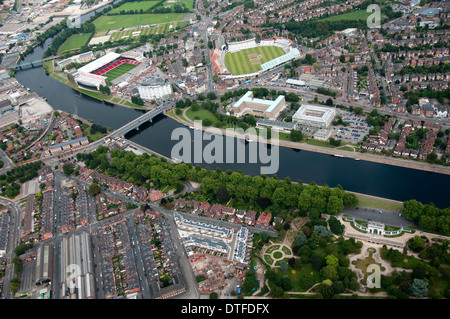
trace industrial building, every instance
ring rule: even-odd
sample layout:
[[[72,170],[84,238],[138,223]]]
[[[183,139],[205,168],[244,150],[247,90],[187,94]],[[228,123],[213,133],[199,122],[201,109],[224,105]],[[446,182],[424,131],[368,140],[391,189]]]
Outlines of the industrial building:
[[[53,248],[48,244],[44,245],[38,246],[36,257],[35,280],[36,285],[41,285],[52,282],[53,251]]]
[[[91,246],[88,233],[85,231],[80,234],[72,235],[67,238],[63,238],[60,245],[60,269],[61,295],[71,299],[91,299],[95,297],[94,286],[93,267],[91,257]]]
[[[330,125],[333,120],[335,116],[336,112],[334,108],[319,106],[308,104],[302,104],[293,116],[292,120],[298,123],[299,125],[310,126],[318,128],[326,128]]]

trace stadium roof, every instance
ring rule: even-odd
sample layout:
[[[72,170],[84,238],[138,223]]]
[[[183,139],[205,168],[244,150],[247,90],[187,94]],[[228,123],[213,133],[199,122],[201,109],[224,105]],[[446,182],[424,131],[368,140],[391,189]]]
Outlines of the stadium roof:
[[[295,57],[300,55],[300,51],[296,48],[293,48],[290,52],[283,55],[267,62],[262,64],[261,65],[262,70],[267,70],[277,66],[295,58]]]
[[[107,54],[80,68],[77,70],[81,73],[89,73],[96,70],[109,63],[120,57],[121,55],[117,53],[113,52],[112,52],[107,53]]]
[[[106,81],[106,77],[89,73],[78,73],[78,74],[75,78],[76,82],[83,85],[90,86],[94,86],[98,88],[99,88],[100,85],[104,85],[106,84],[105,79]]]

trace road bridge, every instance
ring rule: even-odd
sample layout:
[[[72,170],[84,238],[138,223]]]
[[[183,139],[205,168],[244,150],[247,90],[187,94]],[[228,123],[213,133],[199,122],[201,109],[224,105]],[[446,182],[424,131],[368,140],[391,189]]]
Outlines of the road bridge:
[[[21,70],[32,68],[39,67],[43,65],[43,62],[50,61],[58,58],[61,56],[53,56],[47,58],[33,61],[27,62],[25,62],[9,66],[8,69]]]
[[[139,128],[143,123],[148,122],[152,122],[153,118],[154,118],[160,114],[162,114],[165,110],[169,108],[171,106],[160,106],[156,108],[149,111],[118,129],[111,133],[110,138],[121,137],[125,136],[127,133],[133,130],[139,130]]]

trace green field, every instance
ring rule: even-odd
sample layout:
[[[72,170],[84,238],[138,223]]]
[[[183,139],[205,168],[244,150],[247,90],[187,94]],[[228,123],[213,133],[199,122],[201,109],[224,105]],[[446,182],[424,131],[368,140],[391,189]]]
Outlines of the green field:
[[[281,48],[274,46],[262,46],[258,47],[252,48],[242,50],[238,52],[230,53],[226,54],[225,59],[225,64],[227,68],[233,75],[237,75],[253,73],[261,70],[260,65],[264,63],[274,59],[285,54],[285,53]]]
[[[147,27],[139,29],[114,32],[108,40],[112,42],[133,37],[137,37],[146,35],[159,34],[163,34],[174,30],[178,27],[183,28],[188,24],[188,21],[176,21],[174,22],[158,24],[152,27]]]
[[[169,0],[164,3],[164,7],[172,7],[176,4],[178,4],[185,5],[183,6],[190,10],[193,9],[193,4],[194,0]]]
[[[145,11],[152,7],[160,1],[139,1],[137,2],[128,2],[123,4],[116,8],[115,8],[108,12],[108,14],[114,14],[118,13],[123,10],[126,12],[129,11],[134,10],[141,10]]]
[[[117,78],[135,68],[137,65],[125,63],[122,64],[110,71],[104,74],[105,77],[106,75],[107,80],[111,81]]]
[[[319,21],[327,21],[334,22],[332,21],[351,20],[367,20],[367,18],[373,13],[371,12],[367,12],[364,10],[355,10],[357,11],[342,14],[333,16],[326,18],[318,20]]]
[[[118,30],[122,28],[126,28],[137,27],[146,24],[157,24],[176,21],[182,21],[184,14],[182,13],[170,13],[166,14],[143,14],[121,15],[117,15],[109,16],[105,15],[98,18],[93,22],[97,31],[112,30]]]
[[[58,50],[58,54],[69,51],[74,49],[78,49],[80,48],[88,42],[91,36],[90,32],[89,34],[75,34],[71,36],[62,44]]]

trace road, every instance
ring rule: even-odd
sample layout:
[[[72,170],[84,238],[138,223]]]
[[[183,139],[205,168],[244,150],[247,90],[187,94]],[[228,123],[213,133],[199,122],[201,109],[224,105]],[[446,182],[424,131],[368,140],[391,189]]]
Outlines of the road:
[[[207,30],[208,26],[211,22],[211,19],[207,16],[202,14],[198,9],[198,2],[196,2],[195,11],[196,14],[201,16],[201,20],[197,24],[199,28],[201,31],[201,35],[203,39],[203,42],[205,46],[205,56],[206,64],[208,72],[208,92],[213,92],[214,90],[214,85],[212,69],[211,65],[210,52],[208,44],[208,37]]]
[[[1,297],[5,299],[13,298],[9,290],[9,286],[10,280],[14,278],[14,270],[12,261],[15,256],[14,250],[16,246],[20,243],[20,234],[21,214],[18,203],[9,199],[0,196],[0,203],[8,208],[10,212],[10,234],[8,240],[6,258],[6,265],[5,274],[3,278],[3,282],[2,293]]]

